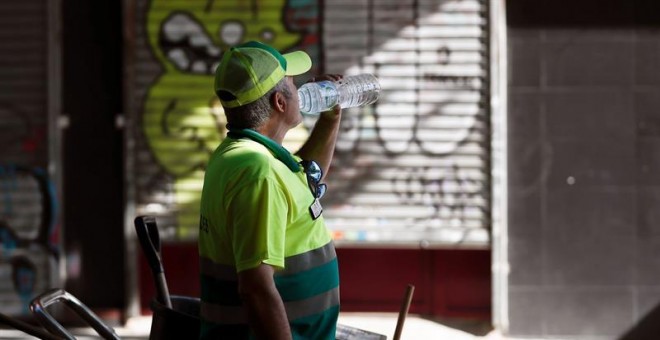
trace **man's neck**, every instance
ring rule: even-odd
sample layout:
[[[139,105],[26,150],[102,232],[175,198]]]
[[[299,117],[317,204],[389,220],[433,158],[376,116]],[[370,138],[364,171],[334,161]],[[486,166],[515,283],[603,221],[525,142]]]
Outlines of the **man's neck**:
[[[271,139],[281,145],[286,134],[290,128],[286,127],[280,122],[278,122],[274,119],[269,119],[266,123],[255,129],[259,133]]]

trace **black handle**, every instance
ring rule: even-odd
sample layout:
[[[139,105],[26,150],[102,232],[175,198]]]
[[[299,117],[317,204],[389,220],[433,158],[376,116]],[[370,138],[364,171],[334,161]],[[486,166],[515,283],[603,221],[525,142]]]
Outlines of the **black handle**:
[[[155,217],[151,216],[137,216],[134,222],[139,241],[144,254],[151,269],[154,274],[163,273],[164,271],[160,255],[161,245],[160,238],[156,222]]]
[[[160,238],[155,217],[151,216],[137,216],[134,221],[136,231],[141,247],[154,276],[157,293],[157,299],[167,307],[172,307],[161,258],[160,254],[161,246]]]

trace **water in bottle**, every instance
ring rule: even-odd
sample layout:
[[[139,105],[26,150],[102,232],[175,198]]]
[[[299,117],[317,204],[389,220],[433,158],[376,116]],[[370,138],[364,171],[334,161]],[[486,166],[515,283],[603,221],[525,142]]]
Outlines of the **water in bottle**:
[[[370,74],[363,74],[354,76],[348,76],[336,82],[328,81],[321,81],[302,85],[298,91],[300,102],[300,113],[313,114],[326,111],[338,104],[343,108],[357,107],[374,103],[378,98],[380,91],[380,85],[377,78]]]
[[[339,92],[334,82],[330,81],[318,81],[320,82],[307,83],[301,86],[298,90],[300,105],[300,112],[306,114],[313,114],[325,111],[332,107],[338,103]]]

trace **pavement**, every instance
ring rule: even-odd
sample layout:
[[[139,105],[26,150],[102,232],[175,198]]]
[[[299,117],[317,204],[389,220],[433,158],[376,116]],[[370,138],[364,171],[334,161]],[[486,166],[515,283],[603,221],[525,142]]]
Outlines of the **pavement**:
[[[401,340],[428,339],[459,340],[469,340],[482,339],[482,337],[429,320],[413,315],[408,315],[403,325],[401,336]],[[373,332],[379,333],[387,336],[388,339],[392,339],[395,332],[398,315],[395,313],[345,313],[340,314],[339,323]]]
[[[419,339],[426,340],[440,339],[445,340],[538,340],[534,339],[506,338],[494,330],[486,330],[482,327],[468,326],[463,325],[462,328],[473,328],[477,332],[470,332],[455,328],[443,323],[425,319],[419,316],[410,314],[404,322],[400,340],[415,340]],[[368,331],[386,335],[388,339],[392,339],[395,331],[398,314],[394,313],[341,313],[339,317],[339,323]],[[129,319],[127,323],[121,327],[115,327],[115,331],[124,340],[141,340],[148,339],[151,322],[151,316],[143,316]],[[0,339],[31,339],[31,337],[19,331],[6,329],[0,329]],[[88,328],[79,328],[70,330],[78,339],[98,339],[95,332]]]
[[[401,340],[477,340],[540,340],[538,339],[532,339],[510,338],[502,336],[497,330],[493,330],[491,326],[484,327],[483,323],[466,320],[458,320],[432,321],[416,315],[408,315],[403,325],[401,336]],[[339,319],[339,323],[386,335],[388,339],[392,339],[395,332],[398,314],[394,313],[341,313]],[[456,327],[466,329],[462,330]]]

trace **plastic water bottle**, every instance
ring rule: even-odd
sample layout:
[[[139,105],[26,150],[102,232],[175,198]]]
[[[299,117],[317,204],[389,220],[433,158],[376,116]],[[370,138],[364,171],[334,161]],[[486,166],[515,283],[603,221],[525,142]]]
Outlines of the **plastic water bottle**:
[[[361,74],[354,76],[348,76],[336,82],[330,81],[322,81],[304,84],[298,90],[300,105],[300,112],[304,114],[317,114],[328,110],[338,104],[344,109],[346,108],[357,107],[374,103],[378,99],[381,88],[378,79],[371,74]]]

